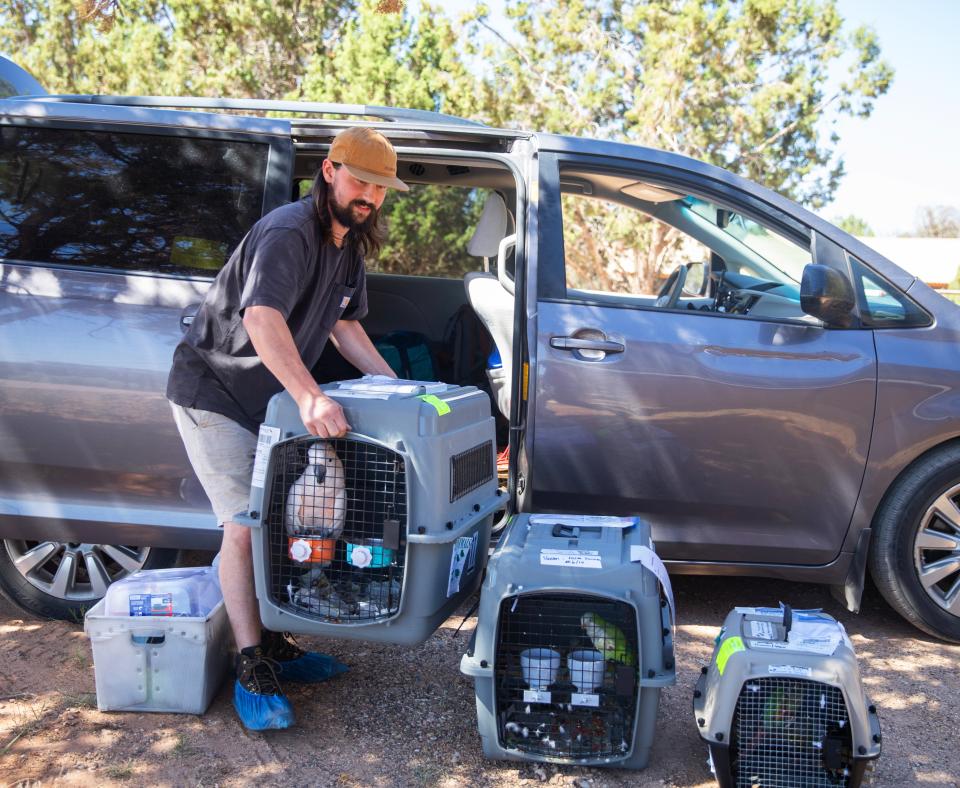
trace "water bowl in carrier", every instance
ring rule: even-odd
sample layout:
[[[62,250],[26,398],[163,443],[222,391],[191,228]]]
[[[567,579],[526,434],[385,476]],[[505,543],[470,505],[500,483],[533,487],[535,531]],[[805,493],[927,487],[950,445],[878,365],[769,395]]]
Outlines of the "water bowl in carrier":
[[[346,560],[348,564],[359,569],[370,568],[381,568],[389,566],[393,560],[395,552],[393,549],[384,547],[382,539],[370,538],[357,543],[346,542]]]

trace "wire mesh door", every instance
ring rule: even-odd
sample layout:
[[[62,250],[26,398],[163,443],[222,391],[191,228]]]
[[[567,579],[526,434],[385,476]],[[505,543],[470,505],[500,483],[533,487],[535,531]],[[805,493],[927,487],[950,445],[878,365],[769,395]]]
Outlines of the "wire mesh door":
[[[352,438],[323,440],[309,437],[276,444],[266,527],[269,541],[271,591],[274,602],[325,622],[354,622],[386,619],[399,613],[406,555],[407,497],[404,457],[387,448]]]
[[[505,598],[500,607],[495,657],[496,712],[500,744],[526,753],[575,760],[630,755],[638,695],[638,636],[635,610],[628,604],[600,596],[559,593],[533,593]]]
[[[850,723],[842,692],[838,687],[803,679],[772,677],[747,681],[741,689],[733,722],[734,735],[731,744],[731,761],[737,786],[771,788],[792,788],[799,785],[828,788],[848,785],[852,763],[852,739]]]

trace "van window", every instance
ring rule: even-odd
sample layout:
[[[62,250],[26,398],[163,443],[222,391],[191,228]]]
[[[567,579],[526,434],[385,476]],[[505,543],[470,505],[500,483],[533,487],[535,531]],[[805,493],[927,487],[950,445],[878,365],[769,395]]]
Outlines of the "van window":
[[[266,144],[182,137],[64,129],[2,126],[0,132],[0,257],[10,260],[169,274],[214,276],[251,226],[261,216],[268,148]]]

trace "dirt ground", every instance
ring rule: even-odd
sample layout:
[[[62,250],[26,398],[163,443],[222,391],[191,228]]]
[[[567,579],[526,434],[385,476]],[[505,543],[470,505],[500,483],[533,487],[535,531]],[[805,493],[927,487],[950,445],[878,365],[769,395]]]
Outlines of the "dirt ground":
[[[663,691],[650,765],[642,773],[484,760],[477,732],[473,684],[457,670],[476,619],[468,619],[458,635],[454,632],[461,619],[454,616],[425,644],[414,649],[331,640],[301,639],[351,665],[350,673],[314,688],[289,687],[299,726],[288,731],[249,735],[240,727],[231,705],[232,680],[226,682],[204,716],[97,712],[91,650],[80,625],[29,619],[5,601],[0,601],[0,785],[132,785],[505,786],[546,784],[553,786],[707,786],[713,784],[691,712],[691,689],[725,614],[735,605],[791,603],[796,607],[820,607],[843,620],[856,648],[868,693],[879,707],[884,739],[873,782],[884,786],[959,786],[960,778],[957,732],[960,728],[960,647],[941,643],[913,629],[893,613],[875,591],[869,590],[860,615],[846,614],[821,587],[751,579],[677,577],[674,581],[679,616],[677,638],[677,685]]]

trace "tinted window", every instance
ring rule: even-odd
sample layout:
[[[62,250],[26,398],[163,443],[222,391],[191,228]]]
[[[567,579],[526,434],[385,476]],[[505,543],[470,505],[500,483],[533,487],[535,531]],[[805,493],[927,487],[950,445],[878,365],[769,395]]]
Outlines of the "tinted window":
[[[631,174],[562,169],[560,182],[567,297],[628,306],[707,312],[725,316],[820,323],[801,309],[799,284],[804,266],[811,262],[811,251],[732,209],[701,198],[635,179]]]
[[[930,319],[921,309],[903,294],[858,260],[851,258],[854,275],[861,293],[862,311],[862,321],[865,326],[876,328],[891,327],[909,327],[930,325]]]
[[[268,145],[256,143],[59,129],[33,129],[0,126],[0,256],[10,259],[164,273],[214,275],[261,213]]]

